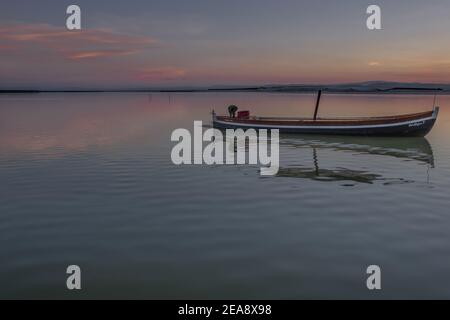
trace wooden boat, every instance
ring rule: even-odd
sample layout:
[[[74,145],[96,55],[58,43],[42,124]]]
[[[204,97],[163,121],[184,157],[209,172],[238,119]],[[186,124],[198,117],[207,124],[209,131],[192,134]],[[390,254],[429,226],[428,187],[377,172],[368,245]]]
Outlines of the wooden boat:
[[[317,134],[326,135],[348,135],[371,136],[408,136],[423,137],[430,132],[437,118],[440,108],[433,103],[433,110],[418,113],[390,116],[358,118],[318,118],[317,116],[321,94],[320,90],[316,102],[315,112],[313,118],[260,117],[250,116],[248,112],[238,113],[237,117],[233,114],[229,116],[218,116],[213,110],[212,115],[214,127],[221,129],[247,129],[251,128],[256,129],[279,129],[281,133]]]

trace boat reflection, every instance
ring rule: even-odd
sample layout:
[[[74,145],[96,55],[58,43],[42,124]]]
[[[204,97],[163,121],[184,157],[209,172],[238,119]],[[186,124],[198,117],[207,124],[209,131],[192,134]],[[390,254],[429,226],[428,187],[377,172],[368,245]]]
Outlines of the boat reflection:
[[[312,149],[313,167],[281,165],[277,177],[290,177],[301,178],[319,181],[351,181],[361,183],[372,183],[377,180],[381,180],[388,184],[413,182],[405,178],[385,178],[383,174],[373,173],[370,167],[370,161],[364,163],[364,170],[359,170],[342,167],[334,168],[321,168],[319,164],[318,150],[325,150],[338,152],[343,151],[355,152],[358,155],[378,155],[414,161],[427,166],[427,182],[429,182],[428,168],[429,169],[434,167],[434,158],[431,146],[425,138],[391,138],[375,137],[371,138],[357,137],[323,136],[314,136],[282,135],[280,138],[280,146],[303,149]]]

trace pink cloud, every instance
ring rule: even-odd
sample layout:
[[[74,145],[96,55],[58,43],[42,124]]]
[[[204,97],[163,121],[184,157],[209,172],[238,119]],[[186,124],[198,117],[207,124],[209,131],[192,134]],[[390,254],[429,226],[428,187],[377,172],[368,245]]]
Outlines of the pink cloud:
[[[69,57],[74,60],[92,58],[104,57],[117,56],[129,55],[134,54],[139,52],[139,50],[117,50],[113,51],[84,51],[70,55]]]
[[[180,68],[170,67],[165,67],[163,68],[146,68],[140,71],[138,75],[138,78],[144,80],[169,80],[178,79],[184,77],[186,74],[186,70]]]
[[[149,37],[120,34],[108,30],[92,29],[86,29],[78,31],[71,31],[67,30],[63,27],[57,27],[45,24],[14,24],[0,27],[0,41],[4,43],[0,46],[0,50],[10,47],[20,47],[24,50],[34,49],[38,46],[46,50],[59,54],[68,59],[77,60],[92,58],[119,56],[134,54],[141,52],[157,43],[155,39]]]
[[[0,44],[0,51],[13,50],[15,50],[17,47],[13,45],[5,44]]]
[[[161,48],[160,42],[151,37],[145,36],[124,34],[105,29],[86,29],[79,31],[70,31],[62,27],[57,27],[45,24],[14,24],[0,25],[0,49],[3,65],[0,87],[15,87],[19,86],[40,87],[51,86],[55,87],[64,86],[71,86],[75,87],[86,86],[111,87],[115,86],[126,87],[161,81],[165,82],[182,77],[186,71],[168,65],[160,66],[153,59],[149,65],[148,57],[150,52]]]

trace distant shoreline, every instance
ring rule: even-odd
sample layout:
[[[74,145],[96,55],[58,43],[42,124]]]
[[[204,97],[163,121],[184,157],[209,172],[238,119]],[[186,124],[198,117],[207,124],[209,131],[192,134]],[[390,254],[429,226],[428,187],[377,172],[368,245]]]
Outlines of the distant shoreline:
[[[315,93],[319,90],[272,90],[250,89],[239,89],[234,89],[160,89],[138,90],[0,90],[0,95],[13,94],[28,94],[51,93],[205,93],[234,92],[270,93],[300,94],[311,93]],[[332,90],[322,89],[322,92],[336,94],[413,94],[432,95],[436,94],[441,95],[450,95],[450,92],[442,89],[438,90],[432,89],[418,89],[414,90],[410,89],[404,90],[375,90],[369,91],[347,90]]]
[[[280,85],[276,84],[270,85],[260,85],[248,86],[240,85],[200,87],[164,87],[121,89],[54,89],[50,90],[28,89],[0,89],[0,94],[24,94],[47,93],[105,93],[109,92],[126,93],[192,93],[215,92],[251,92],[284,93],[314,93],[320,90],[326,93],[367,94],[450,94],[450,84],[414,83],[391,82],[377,81],[345,84],[326,84],[322,85],[318,84],[310,85],[298,84]]]

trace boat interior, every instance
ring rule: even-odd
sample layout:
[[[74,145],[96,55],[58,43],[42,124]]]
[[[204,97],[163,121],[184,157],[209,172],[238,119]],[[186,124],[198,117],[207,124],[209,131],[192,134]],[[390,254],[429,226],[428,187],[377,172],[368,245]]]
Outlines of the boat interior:
[[[337,118],[339,117],[331,118],[316,118],[316,119],[301,117],[267,117],[251,116],[243,118],[224,116],[217,116],[217,118],[224,121],[237,122],[253,122],[284,123],[300,122],[306,124],[326,124],[359,123],[369,123],[373,124],[380,123],[399,122],[406,121],[418,120],[430,117],[433,115],[433,110],[411,114],[389,116],[369,117]]]

